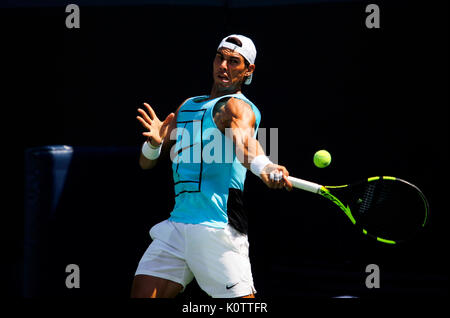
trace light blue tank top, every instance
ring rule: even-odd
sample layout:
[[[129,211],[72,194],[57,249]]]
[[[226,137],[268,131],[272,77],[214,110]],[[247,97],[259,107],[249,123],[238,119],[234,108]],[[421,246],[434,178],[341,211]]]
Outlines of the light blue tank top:
[[[233,188],[243,190],[247,170],[237,159],[232,139],[222,133],[217,127],[213,118],[213,109],[217,102],[224,98],[231,97],[241,99],[251,106],[256,118],[255,127],[255,138],[262,117],[257,107],[242,94],[233,94],[223,96],[207,101],[208,96],[199,96],[188,99],[179,110],[176,123],[177,129],[171,137],[176,143],[171,154],[173,175],[175,190],[175,205],[169,219],[175,222],[194,224],[201,224],[216,228],[224,228],[228,222],[227,211],[227,204],[229,188]]]

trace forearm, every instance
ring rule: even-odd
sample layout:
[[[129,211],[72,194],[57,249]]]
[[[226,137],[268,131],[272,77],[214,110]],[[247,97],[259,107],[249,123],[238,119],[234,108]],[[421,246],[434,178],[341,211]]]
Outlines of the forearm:
[[[239,161],[249,170],[251,166],[251,163],[257,156],[264,155],[264,150],[258,140],[252,136],[252,130],[246,131],[242,129],[233,129],[233,141],[235,145],[236,149],[236,154]]]
[[[146,170],[154,168],[158,161],[161,151],[161,149],[162,145],[156,146],[152,145],[148,140],[142,145],[139,161],[139,164],[142,169]]]
[[[288,179],[289,173],[285,167],[275,164],[265,155],[264,150],[260,143],[254,138],[256,125],[254,113],[250,107],[245,105],[237,99],[231,98],[219,113],[219,110],[215,117],[215,121],[218,127],[223,127],[223,131],[228,137],[230,132],[236,152],[236,156],[243,166],[260,178],[270,188],[280,188],[285,187],[290,190],[293,186]]]
[[[139,164],[142,169],[145,170],[151,169],[155,167],[158,161],[158,159],[152,160],[146,158],[141,152],[139,160]]]

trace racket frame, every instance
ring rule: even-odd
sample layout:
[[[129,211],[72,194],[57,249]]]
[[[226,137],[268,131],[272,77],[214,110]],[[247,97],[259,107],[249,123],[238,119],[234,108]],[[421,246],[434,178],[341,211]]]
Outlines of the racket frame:
[[[331,201],[339,207],[351,221],[353,225],[358,225],[348,205],[347,206],[331,193],[330,190],[348,187],[350,185],[330,186],[325,186],[298,178],[288,176],[287,179],[292,183],[293,187],[321,195]],[[381,180],[379,179],[386,180],[397,181],[405,183],[417,190],[423,201],[425,208],[425,217],[421,227],[426,226],[429,216],[429,205],[425,196],[419,188],[413,184],[402,179],[390,176],[373,176],[362,182],[371,182]],[[402,240],[393,240],[384,238],[371,234],[365,228],[360,227],[363,234],[373,238],[379,242],[392,245],[398,244]]]

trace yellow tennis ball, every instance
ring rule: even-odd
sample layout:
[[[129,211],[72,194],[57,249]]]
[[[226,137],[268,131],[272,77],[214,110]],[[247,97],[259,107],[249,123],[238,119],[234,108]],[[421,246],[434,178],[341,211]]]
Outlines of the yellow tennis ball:
[[[329,152],[325,150],[318,150],[314,155],[313,160],[316,167],[320,168],[324,168],[330,165],[331,161],[331,156]]]

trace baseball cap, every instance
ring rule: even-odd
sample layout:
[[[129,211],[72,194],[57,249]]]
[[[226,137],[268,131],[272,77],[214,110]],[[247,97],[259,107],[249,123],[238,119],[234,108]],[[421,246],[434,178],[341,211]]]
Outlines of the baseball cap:
[[[240,53],[250,64],[254,64],[256,57],[256,52],[257,54],[256,48],[252,40],[245,36],[236,34],[232,34],[224,38],[220,43],[217,49],[224,47]],[[245,84],[249,85],[252,81],[253,73],[246,79]],[[233,40],[227,40],[230,38],[238,38],[242,45],[235,44]]]

